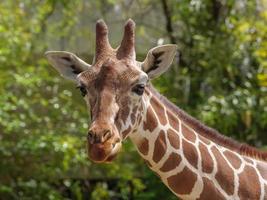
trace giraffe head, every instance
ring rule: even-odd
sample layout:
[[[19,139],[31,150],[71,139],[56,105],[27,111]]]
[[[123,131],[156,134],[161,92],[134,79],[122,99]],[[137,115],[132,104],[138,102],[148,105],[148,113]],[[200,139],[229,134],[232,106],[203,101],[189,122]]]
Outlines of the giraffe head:
[[[91,124],[88,131],[87,141],[88,145],[88,155],[90,159],[96,162],[109,162],[115,157],[121,147],[122,141],[137,128],[140,123],[142,116],[142,109],[143,95],[145,88],[149,81],[167,70],[173,60],[176,50],[176,45],[165,45],[154,48],[149,51],[146,58],[143,62],[136,61],[135,52],[135,38],[134,34],[135,24],[130,18],[125,25],[123,38],[119,47],[114,49],[110,46],[108,38],[108,29],[104,21],[100,20],[96,23],[96,48],[94,60],[92,65],[86,63],[72,53],[61,51],[50,51],[45,54],[48,60],[57,71],[64,77],[73,80],[77,85],[88,106],[91,117]]]

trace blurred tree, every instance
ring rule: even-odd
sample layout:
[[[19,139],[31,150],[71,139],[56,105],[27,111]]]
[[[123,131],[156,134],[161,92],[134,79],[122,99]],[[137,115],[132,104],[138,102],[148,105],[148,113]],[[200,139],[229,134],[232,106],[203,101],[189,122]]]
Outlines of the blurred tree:
[[[42,56],[46,49],[74,51],[90,63],[94,49],[94,23],[99,18],[104,18],[110,26],[111,42],[115,47],[122,36],[122,25],[130,16],[137,22],[137,52],[141,61],[149,48],[162,43],[177,43],[179,47],[179,56],[169,72],[154,82],[158,89],[175,103],[207,124],[236,139],[260,146],[267,145],[266,131],[267,127],[267,38],[267,4],[262,0],[253,1],[243,0],[189,0],[181,1],[175,0],[141,1],[121,0],[117,1],[109,0],[94,1],[78,0],[71,1],[63,0],[16,0],[14,1],[0,1],[0,86],[0,199],[152,199],[175,199],[171,193],[145,165],[130,142],[126,142],[120,156],[110,165],[95,165],[88,160],[85,151],[85,134],[88,124],[88,117],[86,108],[74,86],[60,78],[49,66]]]

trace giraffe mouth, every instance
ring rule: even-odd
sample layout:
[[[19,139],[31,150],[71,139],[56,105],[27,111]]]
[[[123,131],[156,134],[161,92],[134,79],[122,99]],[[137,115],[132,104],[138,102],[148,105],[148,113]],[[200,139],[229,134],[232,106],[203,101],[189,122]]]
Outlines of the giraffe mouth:
[[[88,155],[89,159],[96,163],[109,163],[114,160],[118,153],[121,148],[121,141],[119,140],[115,140],[117,141],[112,143],[108,141],[104,143],[94,144],[88,144]]]

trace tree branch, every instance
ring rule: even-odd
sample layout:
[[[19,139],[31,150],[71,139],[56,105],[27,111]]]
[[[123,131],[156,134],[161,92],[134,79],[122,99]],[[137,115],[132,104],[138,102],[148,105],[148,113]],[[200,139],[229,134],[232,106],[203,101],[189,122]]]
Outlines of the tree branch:
[[[173,26],[171,17],[171,13],[168,6],[167,1],[168,0],[161,0],[162,7],[164,15],[166,22],[166,29],[168,34],[169,40],[170,38],[171,43],[176,44],[176,39],[173,33]]]

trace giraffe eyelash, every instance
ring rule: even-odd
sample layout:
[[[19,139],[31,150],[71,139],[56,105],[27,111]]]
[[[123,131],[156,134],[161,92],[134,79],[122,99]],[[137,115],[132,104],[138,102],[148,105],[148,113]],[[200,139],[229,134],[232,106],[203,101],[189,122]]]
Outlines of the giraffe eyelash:
[[[80,90],[81,94],[83,97],[86,96],[87,92],[86,87],[83,85],[79,85],[75,87]]]
[[[144,92],[145,86],[145,84],[139,84],[135,85],[132,89],[132,92],[136,93],[136,94],[141,96]]]

